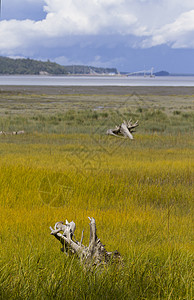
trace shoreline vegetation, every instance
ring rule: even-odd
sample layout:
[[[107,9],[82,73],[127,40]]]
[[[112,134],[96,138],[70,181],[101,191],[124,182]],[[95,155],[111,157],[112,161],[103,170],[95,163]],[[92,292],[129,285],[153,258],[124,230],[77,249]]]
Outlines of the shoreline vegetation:
[[[14,59],[0,56],[0,74],[8,75],[61,75],[80,74],[78,75],[85,74],[97,75],[100,74],[118,74],[117,68],[105,68],[89,66],[76,65],[64,66],[56,63],[49,60],[45,61],[41,61],[28,58],[18,59]]]
[[[194,115],[193,110],[194,88],[164,87],[74,87],[0,86],[0,131],[10,132],[24,130],[23,135],[0,135],[0,270],[0,299],[124,299],[129,300],[184,299],[191,300],[193,296],[193,218],[194,128]],[[99,236],[107,251],[117,248],[123,259],[123,264],[111,264],[92,271],[81,265],[78,259],[61,252],[59,243],[50,234],[49,227],[58,221],[73,220],[76,224],[76,239],[81,237],[83,228],[85,229],[83,244],[88,245],[89,228],[87,217],[95,217]],[[134,140],[118,139],[105,134],[107,129],[112,128],[124,120],[139,120],[139,126],[134,134]]]
[[[58,64],[49,60],[43,61],[27,58],[19,58],[15,59],[7,57],[0,56],[0,75],[40,75],[44,76],[44,75],[48,76],[57,75],[83,75],[81,76],[88,75],[98,76],[101,75],[111,76],[115,75],[126,76],[131,72],[119,72],[116,68],[112,67],[113,68],[107,67],[98,67],[83,65],[68,65],[66,66]],[[155,72],[151,75],[158,76],[169,76],[171,73],[162,70],[162,71]],[[150,75],[150,71],[136,72],[136,76],[141,76]],[[182,74],[171,74],[175,76]],[[134,72],[130,74],[135,74]]]

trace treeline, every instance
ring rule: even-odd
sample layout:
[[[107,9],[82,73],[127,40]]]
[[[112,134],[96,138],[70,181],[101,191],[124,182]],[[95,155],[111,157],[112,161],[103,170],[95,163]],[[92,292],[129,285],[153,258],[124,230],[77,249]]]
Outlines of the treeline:
[[[67,73],[64,67],[57,64],[49,61],[45,62],[29,59],[13,59],[4,57],[0,57],[0,74],[29,74],[33,75],[42,74],[50,74],[54,75],[55,74],[67,74]]]
[[[24,74],[29,75],[57,75],[80,74],[116,74],[118,73],[116,68],[100,68],[89,66],[76,66],[78,65],[70,66],[62,66],[56,63],[48,61],[44,62],[43,61],[39,61],[27,58],[28,59],[13,59],[5,57],[0,57],[0,74],[16,74],[20,75]]]
[[[70,66],[66,66],[64,67],[66,70],[68,74],[118,74],[118,72],[116,68],[103,68],[90,66],[76,65],[72,65]]]

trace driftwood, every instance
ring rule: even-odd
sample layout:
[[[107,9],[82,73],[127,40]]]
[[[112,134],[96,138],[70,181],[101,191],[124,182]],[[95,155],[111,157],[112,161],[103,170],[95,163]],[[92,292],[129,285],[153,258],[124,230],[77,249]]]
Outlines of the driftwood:
[[[115,127],[115,129],[108,129],[107,131],[107,135],[111,135],[114,136],[119,137],[123,136],[124,138],[128,137],[129,139],[133,139],[133,137],[132,133],[135,132],[135,129],[138,125],[139,127],[138,120],[137,120],[133,125],[132,120],[128,120],[130,121],[122,121],[124,122],[120,125]]]
[[[121,261],[121,256],[117,250],[113,252],[107,252],[104,245],[102,244],[100,240],[97,236],[96,229],[96,223],[94,218],[89,218],[90,222],[90,235],[89,246],[87,247],[82,244],[83,238],[83,234],[84,230],[82,231],[82,235],[80,241],[77,241],[74,234],[76,227],[75,223],[73,221],[69,223],[66,219],[66,225],[62,222],[57,222],[54,227],[54,229],[50,226],[51,235],[53,235],[60,241],[63,246],[61,250],[67,254],[75,254],[80,258],[81,262],[90,266],[97,266],[111,262],[116,261]]]
[[[24,130],[20,130],[22,131],[15,131],[11,133],[14,135],[20,135],[25,133]]]
[[[20,135],[25,133],[24,130],[20,130],[22,131],[16,131],[10,132],[0,131],[0,135]]]
[[[3,131],[0,131],[0,135],[5,135],[7,134]]]

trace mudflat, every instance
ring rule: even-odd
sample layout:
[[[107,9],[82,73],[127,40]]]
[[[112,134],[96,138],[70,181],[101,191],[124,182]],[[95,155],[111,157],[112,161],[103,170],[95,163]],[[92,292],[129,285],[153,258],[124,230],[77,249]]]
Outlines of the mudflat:
[[[0,88],[0,92],[20,93],[27,94],[47,94],[53,95],[60,94],[58,95],[67,94],[74,94],[97,95],[130,95],[134,94],[141,95],[159,95],[163,96],[174,95],[194,95],[194,87],[182,87],[156,86],[152,87],[140,86],[21,86],[12,86],[2,85]]]

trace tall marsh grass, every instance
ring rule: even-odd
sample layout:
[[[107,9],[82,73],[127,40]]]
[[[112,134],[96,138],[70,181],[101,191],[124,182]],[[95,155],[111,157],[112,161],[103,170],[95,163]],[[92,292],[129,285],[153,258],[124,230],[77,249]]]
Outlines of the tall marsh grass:
[[[124,141],[117,147],[117,141],[108,137],[95,136],[91,138],[90,134],[60,134],[29,134],[25,136],[15,136],[0,137],[0,218],[0,249],[1,253],[0,264],[0,299],[170,299],[192,299],[193,259],[193,222],[193,158],[192,135],[136,135],[136,141]],[[59,243],[50,234],[49,226],[53,226],[55,222],[67,219],[76,223],[76,238],[80,238],[82,229],[85,229],[83,243],[87,245],[89,241],[88,215],[96,219],[98,234],[108,250],[117,250],[123,255],[123,265],[111,265],[99,270],[89,271],[80,264],[77,258],[68,257],[61,252]]]

